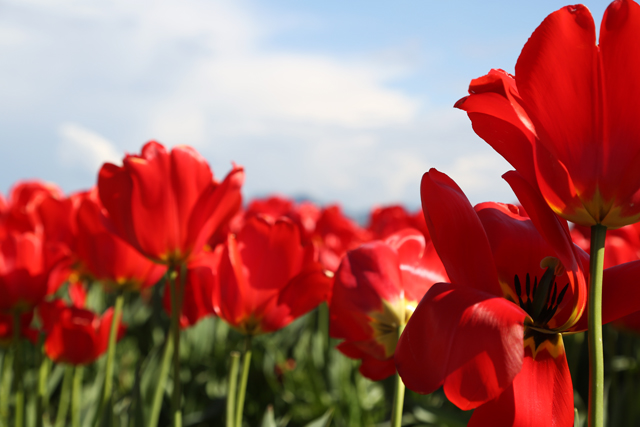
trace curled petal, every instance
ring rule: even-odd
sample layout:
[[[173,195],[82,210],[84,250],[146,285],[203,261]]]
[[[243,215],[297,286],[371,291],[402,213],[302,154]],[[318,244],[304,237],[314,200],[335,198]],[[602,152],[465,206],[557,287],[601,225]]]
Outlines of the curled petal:
[[[527,315],[520,307],[501,297],[497,297],[468,287],[445,284],[436,284],[427,293],[416,309],[399,340],[395,356],[397,370],[407,387],[420,393],[431,393],[443,384],[447,398],[463,410],[472,409],[499,396],[511,383],[521,369],[524,351],[523,342],[524,320]]]

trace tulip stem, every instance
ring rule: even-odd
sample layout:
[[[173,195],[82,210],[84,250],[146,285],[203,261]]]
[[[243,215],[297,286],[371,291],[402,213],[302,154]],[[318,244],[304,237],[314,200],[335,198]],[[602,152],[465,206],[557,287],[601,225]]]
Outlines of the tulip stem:
[[[245,338],[245,346],[242,364],[242,371],[238,393],[236,416],[236,420],[235,427],[242,427],[243,413],[248,377],[252,353],[251,344],[252,337],[248,334]]]
[[[173,339],[170,331],[167,336],[162,358],[161,367],[154,395],[152,407],[149,419],[148,427],[157,427],[164,394],[169,371],[170,369],[173,352]]]
[[[36,404],[36,427],[42,427],[44,424],[44,414],[48,407],[48,400],[47,383],[51,365],[51,361],[45,353],[43,345],[44,338],[44,334],[41,334],[39,340],[40,358],[40,362],[38,382],[38,388]]]
[[[96,427],[100,424],[107,406],[109,405],[112,399],[113,374],[116,344],[119,327],[119,321],[122,314],[124,299],[124,294],[120,291],[116,298],[110,332],[108,345],[104,384],[100,403],[94,419],[93,426]],[[111,413],[108,419],[112,419]],[[110,408],[108,409],[111,411],[114,409]]]
[[[402,422],[403,409],[405,389],[405,386],[402,380],[397,371],[396,370],[395,377],[395,384],[394,397],[391,415],[391,427],[400,427]],[[405,327],[404,323],[398,329],[398,340]]]
[[[9,400],[11,392],[11,386],[13,374],[13,351],[5,351],[2,363],[2,377],[0,385],[0,418],[5,426],[9,426]]]
[[[238,373],[240,354],[236,351],[232,351],[230,354],[231,360],[228,381],[226,409],[226,427],[234,427],[235,423],[237,385],[238,379]]]
[[[180,321],[182,306],[182,302],[186,272],[186,264],[182,263],[180,267],[176,267],[172,269],[174,273],[170,278],[172,308],[171,315],[171,326],[174,344],[173,361],[173,390],[171,403],[173,418],[173,427],[182,427],[181,397],[180,364]],[[178,268],[179,268],[179,283],[175,282],[178,275]]]
[[[65,370],[64,377],[62,387],[57,414],[56,416],[55,427],[63,427],[66,425],[66,421],[70,400],[72,384],[74,369],[73,365],[66,365]]]
[[[14,378],[16,383],[15,396],[15,427],[23,427],[24,423],[24,391],[23,372],[22,359],[21,324],[21,317],[19,312],[14,313],[13,321],[14,367]]]
[[[83,378],[84,370],[84,366],[79,365],[75,367],[72,390],[71,411],[71,415],[72,427],[80,427],[81,415],[81,395]]]
[[[589,386],[589,396],[588,427],[603,427],[604,423],[604,365],[602,331],[602,286],[605,246],[605,242],[607,227],[598,224],[591,227],[589,306],[588,311],[588,341],[590,365]]]

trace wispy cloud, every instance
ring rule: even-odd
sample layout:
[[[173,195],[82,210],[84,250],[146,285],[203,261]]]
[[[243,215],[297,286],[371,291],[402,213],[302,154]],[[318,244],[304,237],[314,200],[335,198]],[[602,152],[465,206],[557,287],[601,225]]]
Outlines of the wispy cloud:
[[[114,144],[102,136],[86,128],[74,123],[63,123],[58,130],[60,138],[60,142],[58,146],[58,157],[62,164],[68,167],[75,167],[95,174],[104,162],[119,163],[122,157],[118,149],[115,148]]]

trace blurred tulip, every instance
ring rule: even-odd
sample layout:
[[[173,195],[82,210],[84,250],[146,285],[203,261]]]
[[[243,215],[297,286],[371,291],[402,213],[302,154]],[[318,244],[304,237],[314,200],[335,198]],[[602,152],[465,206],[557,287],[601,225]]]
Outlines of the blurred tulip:
[[[275,220],[258,216],[249,219],[236,236],[230,234],[225,245],[218,250],[222,251],[213,297],[213,306],[215,313],[244,334],[250,336],[275,331],[285,326],[298,317],[306,313],[328,298],[330,291],[331,281],[324,273],[323,267],[315,260],[313,247],[309,245],[301,246],[299,228],[285,217]]]
[[[347,253],[336,273],[330,305],[330,333],[332,337],[346,340],[337,347],[343,353],[351,358],[362,359],[360,371],[364,376],[373,380],[381,380],[395,373],[394,354],[399,335],[399,328],[405,325],[423,296],[434,283],[448,281],[444,268],[430,242],[426,245],[423,234],[417,230],[407,228],[389,236],[385,241],[378,240],[367,243]]]
[[[336,271],[342,258],[347,251],[355,248],[365,242],[370,240],[371,236],[369,232],[344,215],[339,205],[333,205],[323,209],[317,221],[313,236],[314,243],[319,249],[319,260],[326,269],[332,272]]]
[[[0,311],[26,312],[31,310],[44,299],[45,295],[52,293],[57,289],[49,287],[50,274],[63,257],[64,253],[59,245],[47,245],[39,234],[28,232],[9,232],[0,242],[0,293],[2,297],[0,301]]]
[[[101,317],[88,310],[72,306],[66,306],[60,299],[52,302],[44,302],[37,308],[42,321],[45,334],[44,348],[47,356],[57,363],[68,363],[74,365],[83,365],[92,363],[107,351],[110,330],[113,318],[113,308],[108,309]],[[118,340],[124,336],[126,328],[120,320],[117,335]]]
[[[371,212],[367,228],[372,234],[372,238],[377,239],[384,239],[392,234],[405,228],[415,228],[422,232],[426,240],[430,240],[429,234],[422,210],[420,209],[413,214],[408,213],[404,207],[399,205],[394,205],[390,206],[374,208]]]
[[[244,179],[243,168],[235,166],[221,184],[215,181],[206,160],[191,147],[177,146],[169,152],[159,143],[152,141],[144,145],[141,155],[127,155],[123,160],[123,167],[108,163],[103,165],[99,173],[98,182],[99,197],[109,216],[109,224],[117,234],[147,257],[158,263],[173,265],[178,265],[188,260],[192,254],[199,252],[212,234],[239,209],[241,201],[240,188]]]

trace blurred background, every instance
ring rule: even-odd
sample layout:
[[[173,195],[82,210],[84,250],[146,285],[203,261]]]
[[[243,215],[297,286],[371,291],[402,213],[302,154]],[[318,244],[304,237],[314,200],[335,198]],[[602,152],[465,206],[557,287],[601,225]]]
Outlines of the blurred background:
[[[223,178],[233,161],[246,167],[247,177],[244,193],[248,198],[275,193],[310,198],[320,203],[338,202],[354,217],[376,205],[402,203],[413,209],[419,206],[419,184],[422,174],[433,166],[453,176],[474,203],[487,200],[513,202],[514,196],[500,177],[510,166],[473,133],[467,115],[451,106],[466,93],[469,82],[496,67],[512,72],[523,44],[546,15],[565,5],[566,0],[515,3],[508,1],[367,1],[222,0],[144,1],[3,0],[0,4],[0,190],[4,195],[18,179],[39,178],[59,184],[67,193],[92,186],[103,161],[119,162],[125,152],[138,153],[145,142],[153,138],[168,146],[188,143],[207,157],[217,177]],[[598,24],[608,1],[587,3]]]

